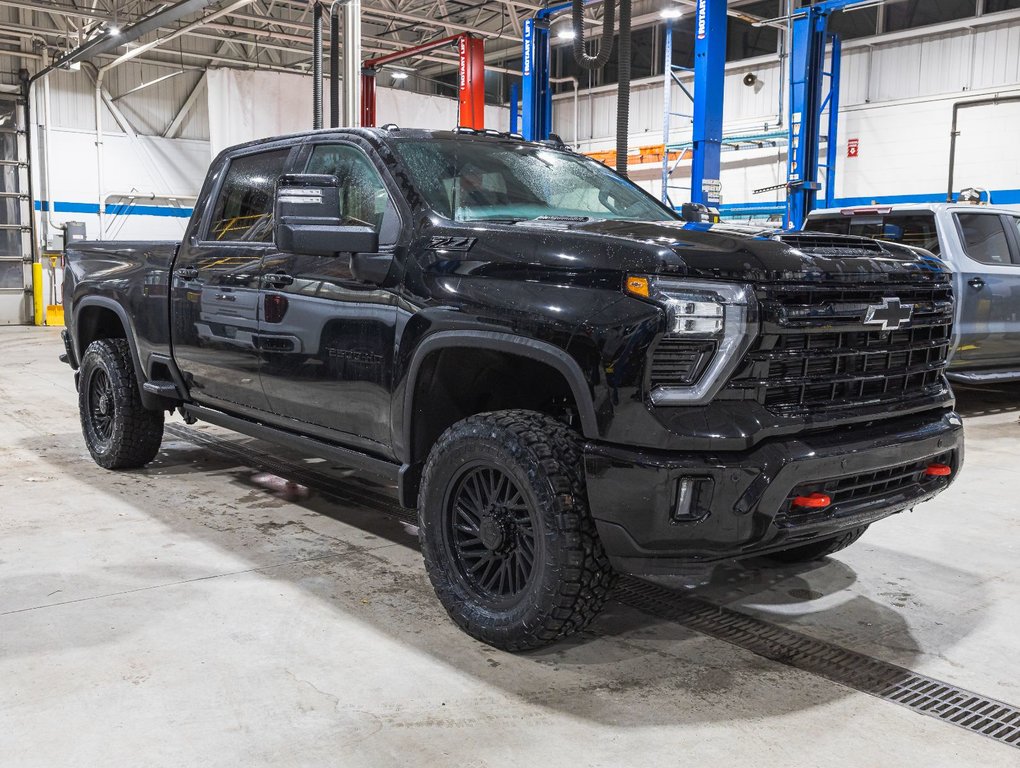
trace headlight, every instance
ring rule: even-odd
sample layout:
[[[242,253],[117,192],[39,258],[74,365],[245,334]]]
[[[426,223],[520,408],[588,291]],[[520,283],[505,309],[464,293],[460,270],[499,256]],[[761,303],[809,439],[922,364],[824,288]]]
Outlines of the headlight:
[[[708,346],[711,354],[710,360],[693,382],[685,386],[654,384],[650,396],[655,405],[694,405],[708,402],[731,375],[755,335],[757,320],[757,305],[752,288],[746,284],[632,276],[626,280],[627,292],[654,302],[662,307],[666,316],[665,339],[689,341],[703,350]]]

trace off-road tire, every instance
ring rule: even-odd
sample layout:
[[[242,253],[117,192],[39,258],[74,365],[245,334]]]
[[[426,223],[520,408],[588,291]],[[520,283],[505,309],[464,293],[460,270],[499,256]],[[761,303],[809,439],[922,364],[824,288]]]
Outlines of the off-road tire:
[[[851,529],[833,537],[797,547],[770,554],[769,559],[786,564],[792,564],[816,561],[842,550],[857,542],[869,527],[865,525],[857,528]]]
[[[419,535],[427,572],[439,599],[455,622],[469,635],[502,650],[519,651],[540,647],[583,629],[597,616],[605,604],[616,578],[605,554],[588,507],[582,463],[581,441],[577,433],[565,424],[543,414],[524,410],[508,410],[473,415],[447,428],[431,450],[423,474],[418,503]],[[522,515],[528,514],[527,533],[534,548],[530,572],[518,579],[519,592],[496,599],[484,596],[468,575],[463,554],[458,554],[453,538],[466,535],[456,533],[459,488],[470,481],[465,479],[473,471],[485,472],[489,466],[497,468],[517,488],[520,500],[510,524],[511,558],[523,534],[515,526]]]
[[[79,409],[85,442],[95,462],[106,469],[125,469],[143,467],[157,455],[162,439],[164,423],[164,412],[146,409],[142,404],[129,346],[125,339],[101,339],[91,343],[84,353],[79,371]],[[100,390],[105,392],[105,399],[98,394]]]

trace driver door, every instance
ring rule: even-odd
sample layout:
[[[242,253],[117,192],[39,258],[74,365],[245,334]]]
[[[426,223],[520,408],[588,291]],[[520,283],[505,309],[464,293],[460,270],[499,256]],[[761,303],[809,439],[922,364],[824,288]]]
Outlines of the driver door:
[[[388,454],[390,439],[390,408],[398,292],[354,279],[348,252],[332,256],[280,253],[267,258],[262,269],[263,309],[258,330],[263,357],[262,383],[274,414],[316,427],[360,449]],[[369,156],[355,145],[334,142],[311,144],[302,173],[335,175],[340,183],[339,206],[344,225],[368,225],[380,232],[379,251],[394,251],[402,223],[381,175]]]

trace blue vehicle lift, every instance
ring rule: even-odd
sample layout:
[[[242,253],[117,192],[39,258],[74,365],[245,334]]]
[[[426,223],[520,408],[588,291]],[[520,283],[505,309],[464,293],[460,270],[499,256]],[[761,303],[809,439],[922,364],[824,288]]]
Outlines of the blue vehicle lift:
[[[698,0],[696,7],[695,82],[692,96],[694,128],[691,201],[709,206],[719,205],[718,188],[721,164],[723,95],[724,87],[727,18],[727,0]],[[525,21],[523,28],[521,124],[520,131],[527,140],[547,140],[552,130],[552,90],[550,84],[550,47],[549,32],[550,16],[571,9],[571,2],[540,9],[534,17]],[[666,60],[667,74],[672,74],[670,57]],[[585,0],[586,6],[603,0]],[[516,110],[512,108],[512,121],[516,123]]]
[[[828,18],[832,13],[875,0],[825,0],[794,12],[790,59],[790,96],[788,129],[785,134],[789,144],[787,183],[786,224],[799,229],[807,215],[816,205],[823,188],[818,180],[820,170],[825,169],[824,201],[831,206],[835,189],[841,46],[838,36],[828,32]],[[783,132],[725,137],[722,132],[727,20],[727,0],[697,0],[695,15],[694,89],[690,91],[681,84],[671,57],[672,25],[667,22],[665,62],[663,199],[668,201],[669,153],[688,148],[692,149],[691,201],[709,206],[718,205],[722,146],[752,146],[781,139]],[[541,9],[523,25],[522,80],[520,131],[526,140],[547,140],[552,130],[552,91],[550,83],[550,17],[571,8],[568,2]],[[681,144],[669,143],[669,119],[672,113],[668,92],[675,81],[693,102],[692,120],[692,141]],[[831,42],[831,68],[825,71],[826,51]],[[511,109],[513,128],[517,128],[516,98]],[[824,162],[820,153],[823,139],[826,143]],[[828,110],[828,118],[823,135],[823,117]],[[586,5],[603,0],[585,0]]]
[[[822,186],[819,182],[819,170],[825,169],[824,207],[833,207],[835,193],[840,75],[841,43],[838,35],[828,32],[828,19],[833,12],[842,11],[873,0],[824,0],[794,13],[790,63],[790,94],[786,226],[795,229],[801,229],[807,216],[817,205]],[[831,44],[830,69],[825,71],[826,45]],[[821,144],[824,137],[826,145],[824,163],[821,157]],[[828,109],[828,117],[824,135],[822,131],[823,116]],[[823,88],[828,77],[828,89]]]

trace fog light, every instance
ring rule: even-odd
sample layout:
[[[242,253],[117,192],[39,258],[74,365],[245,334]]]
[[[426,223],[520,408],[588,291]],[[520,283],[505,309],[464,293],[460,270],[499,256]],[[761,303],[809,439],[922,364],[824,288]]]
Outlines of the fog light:
[[[712,481],[709,477],[680,477],[677,483],[676,501],[671,516],[671,522],[676,523],[700,521],[707,516],[712,494]]]
[[[952,470],[950,466],[943,464],[934,463],[927,466],[924,473],[927,477],[946,477],[952,475]]]

